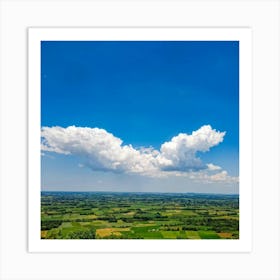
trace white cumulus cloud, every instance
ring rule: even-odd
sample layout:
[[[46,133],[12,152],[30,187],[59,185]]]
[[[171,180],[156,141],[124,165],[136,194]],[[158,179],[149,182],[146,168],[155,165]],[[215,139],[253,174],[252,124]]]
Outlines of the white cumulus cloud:
[[[56,126],[57,127],[43,127],[41,132],[42,140],[42,150],[63,154],[76,156],[83,160],[84,164],[94,170],[104,171],[127,172],[133,172],[138,173],[155,170],[156,160],[152,152],[146,152],[134,149],[131,145],[122,145],[122,140],[116,137],[112,134],[103,129],[96,128],[80,127],[71,126],[64,128]]]
[[[212,147],[217,145],[222,142],[225,132],[219,132],[214,129],[212,129],[210,125],[206,125],[189,135],[184,133],[180,133],[179,135],[172,138],[170,142],[167,142],[161,145],[160,152],[158,158],[160,166],[164,170],[187,171],[204,169],[208,167],[196,156],[196,152],[207,152]]]
[[[188,174],[191,176],[196,173],[204,174],[207,178],[207,180],[218,181],[229,178],[229,175],[223,173],[222,168],[211,163],[205,164],[197,155],[198,152],[206,152],[223,141],[226,132],[218,132],[209,125],[205,125],[191,134],[181,133],[171,139],[171,141],[163,143],[158,151],[151,147],[148,148],[142,147],[138,149],[130,145],[124,145],[121,139],[103,129],[97,128],[82,127],[70,126],[65,128],[57,126],[51,127],[42,127],[41,134],[42,139],[41,148],[42,152],[51,152],[68,155],[76,156],[81,161],[83,165],[97,171],[107,171],[127,173],[135,173],[153,176],[166,176],[170,174],[182,176]],[[211,175],[206,174],[211,171]],[[215,174],[212,173],[220,171]]]

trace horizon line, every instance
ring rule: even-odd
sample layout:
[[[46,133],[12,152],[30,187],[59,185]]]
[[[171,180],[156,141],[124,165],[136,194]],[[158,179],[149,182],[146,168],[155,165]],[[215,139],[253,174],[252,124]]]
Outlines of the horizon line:
[[[43,192],[68,192],[87,193],[147,193],[170,194],[196,194],[215,195],[241,195],[238,193],[224,193],[198,192],[168,192],[150,191],[110,191],[92,190],[79,191],[77,190],[41,190],[41,194]]]

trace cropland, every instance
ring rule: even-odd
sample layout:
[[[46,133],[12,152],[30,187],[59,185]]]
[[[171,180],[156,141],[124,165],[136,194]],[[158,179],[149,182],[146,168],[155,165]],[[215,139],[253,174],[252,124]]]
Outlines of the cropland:
[[[239,239],[239,195],[208,194],[184,193],[132,193],[110,192],[45,192],[41,193],[41,239]]]

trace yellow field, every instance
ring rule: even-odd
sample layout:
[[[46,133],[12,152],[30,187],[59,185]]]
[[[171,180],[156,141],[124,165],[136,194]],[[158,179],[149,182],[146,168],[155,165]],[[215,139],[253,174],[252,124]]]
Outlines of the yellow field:
[[[41,238],[46,238],[47,233],[48,231],[47,230],[43,230],[42,232],[41,230]]]
[[[121,231],[128,231],[131,229],[129,228],[105,228],[103,229],[97,229],[96,232],[97,237],[104,238],[102,237],[107,237],[111,235],[121,236]]]
[[[231,238],[232,237],[232,233],[224,232],[222,233],[218,233],[218,235],[222,238]]]
[[[133,216],[135,213],[135,211],[132,211],[130,212],[125,213],[122,215],[127,216]]]

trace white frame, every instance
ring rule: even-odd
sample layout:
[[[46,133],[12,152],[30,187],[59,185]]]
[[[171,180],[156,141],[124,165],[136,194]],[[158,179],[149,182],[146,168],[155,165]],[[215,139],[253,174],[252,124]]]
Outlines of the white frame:
[[[280,66],[279,62],[280,36],[280,5],[279,0],[229,0],[137,1],[117,1],[69,0],[58,1],[40,0],[36,1],[28,0],[0,0],[0,171],[0,280],[24,279],[33,280],[52,280],[63,279],[67,280],[118,279],[126,280],[131,279],[179,279],[203,279],[227,280],[240,279],[273,280],[280,279],[279,265],[280,261],[280,198],[279,181],[280,105],[279,86]],[[253,64],[253,155],[252,226],[253,230],[252,249],[250,253],[175,253],[166,254],[136,253],[115,254],[75,253],[29,253],[27,246],[27,207],[28,203],[27,188],[27,28],[32,27],[50,27],[147,26],[224,27],[248,27],[252,28]]]
[[[29,150],[29,252],[36,252],[247,252],[251,250],[251,208],[252,150],[251,146],[252,140],[252,111],[251,71],[252,67],[251,62],[252,51],[251,46],[251,30],[246,28],[144,28],[137,28],[29,28],[29,35]],[[124,41],[221,41],[239,41],[239,72],[240,142],[240,174],[239,178],[240,218],[239,240],[233,240],[116,240],[49,240],[40,238],[40,193],[41,189],[40,164],[40,139],[41,131],[40,116],[41,62],[41,41],[115,41],[113,40]]]

